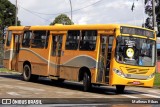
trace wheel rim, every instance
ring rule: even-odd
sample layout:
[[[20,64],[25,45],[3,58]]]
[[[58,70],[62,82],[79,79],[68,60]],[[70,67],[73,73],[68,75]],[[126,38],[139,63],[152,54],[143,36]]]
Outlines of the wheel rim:
[[[25,77],[27,77],[28,78],[30,74],[30,69],[27,67],[26,66],[24,70],[26,71],[24,71]]]

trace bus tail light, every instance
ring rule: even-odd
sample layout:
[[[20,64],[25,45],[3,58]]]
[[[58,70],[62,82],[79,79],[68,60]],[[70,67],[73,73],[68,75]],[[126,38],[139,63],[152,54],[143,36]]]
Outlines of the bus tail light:
[[[124,73],[120,70],[119,70],[116,68],[114,68],[113,71],[118,75],[124,78],[125,78],[125,77]]]

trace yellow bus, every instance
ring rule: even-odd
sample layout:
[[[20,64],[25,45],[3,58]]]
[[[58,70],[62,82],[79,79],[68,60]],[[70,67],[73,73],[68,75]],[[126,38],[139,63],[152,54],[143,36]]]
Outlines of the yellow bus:
[[[156,44],[156,36],[154,31],[147,29],[139,27],[126,25],[116,24],[106,24],[84,25],[60,25],[58,24],[53,26],[10,26],[7,31],[4,49],[4,61],[3,59],[4,66],[10,70],[14,70],[22,73],[24,81],[30,81],[37,80],[39,76],[43,76],[55,80],[63,82],[65,80],[83,82],[84,91],[89,91],[92,85],[107,85],[116,86],[116,93],[123,93],[126,86],[137,86],[152,87],[153,85],[155,72]]]

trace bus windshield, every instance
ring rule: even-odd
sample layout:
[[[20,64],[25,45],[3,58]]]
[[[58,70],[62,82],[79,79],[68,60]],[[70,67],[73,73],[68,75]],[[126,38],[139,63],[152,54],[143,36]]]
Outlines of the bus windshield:
[[[153,40],[141,38],[130,36],[131,37],[125,36],[119,36],[117,37],[116,52],[116,58],[117,62],[125,64],[133,65],[138,66],[154,66],[155,64],[155,41]]]

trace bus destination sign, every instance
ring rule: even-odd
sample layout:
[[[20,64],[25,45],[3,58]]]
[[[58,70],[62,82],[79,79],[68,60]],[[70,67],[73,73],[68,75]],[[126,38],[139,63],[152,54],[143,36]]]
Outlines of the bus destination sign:
[[[121,33],[124,34],[128,34],[137,35],[144,36],[150,38],[154,38],[154,32],[151,31],[138,28],[128,27],[121,26]]]

